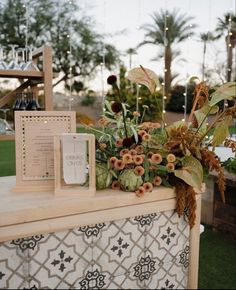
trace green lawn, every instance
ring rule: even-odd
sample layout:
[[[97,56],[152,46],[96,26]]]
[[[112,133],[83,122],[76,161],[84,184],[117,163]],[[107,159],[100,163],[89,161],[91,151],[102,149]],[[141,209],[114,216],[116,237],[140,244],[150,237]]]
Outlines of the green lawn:
[[[221,232],[216,232],[212,231],[211,227],[205,225],[205,231],[201,235],[200,241],[199,282],[198,289],[236,289],[236,242],[228,235]]]

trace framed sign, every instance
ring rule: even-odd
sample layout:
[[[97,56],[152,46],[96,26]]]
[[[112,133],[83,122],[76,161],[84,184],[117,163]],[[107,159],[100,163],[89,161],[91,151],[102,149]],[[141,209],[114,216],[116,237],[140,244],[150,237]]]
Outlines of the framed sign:
[[[49,111],[15,111],[15,130],[16,152],[16,187],[12,190],[17,191],[38,191],[53,190],[54,184],[54,161],[53,144],[55,135],[63,133],[72,133],[76,132],[76,121],[75,112]]]
[[[81,196],[91,196],[95,195],[96,189],[95,157],[95,136],[91,134],[63,134],[54,137],[54,155],[55,181],[55,185],[54,190],[56,195],[62,195],[75,194]]]

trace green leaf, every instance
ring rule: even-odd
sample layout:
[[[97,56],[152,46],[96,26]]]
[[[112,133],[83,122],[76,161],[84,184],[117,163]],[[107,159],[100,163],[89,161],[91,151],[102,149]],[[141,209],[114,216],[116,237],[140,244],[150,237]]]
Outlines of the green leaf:
[[[203,180],[203,169],[201,164],[195,157],[191,156],[186,156],[182,161],[182,169],[175,170],[174,172],[175,176],[183,180],[188,184],[193,187],[201,191],[201,187]]]
[[[201,124],[201,129],[200,127],[199,132],[204,133],[206,131],[207,127],[206,122],[207,124],[207,121],[206,114],[201,111],[202,110],[198,110],[194,112],[194,114],[196,118],[198,123],[198,128]]]
[[[128,74],[127,78],[132,82],[142,84],[146,86],[150,91],[152,93],[154,93],[156,89],[157,85],[158,86],[160,87],[159,78],[155,73],[155,72],[149,69],[141,67],[136,67],[138,68],[131,69],[128,73]]]
[[[215,147],[221,144],[229,135],[229,126],[231,122],[232,118],[232,116],[226,116],[224,120],[223,120],[219,123],[218,124],[214,131],[213,136],[212,143],[213,147]]]
[[[209,103],[210,106],[213,106],[219,102],[223,100],[229,99],[227,100],[232,100],[233,96],[235,99],[236,95],[236,82],[227,82],[216,90],[212,95],[211,93],[211,99]]]
[[[105,106],[108,110],[109,111],[113,114],[111,115],[114,115],[114,113],[111,108],[111,105],[109,101],[105,100],[104,102]]]

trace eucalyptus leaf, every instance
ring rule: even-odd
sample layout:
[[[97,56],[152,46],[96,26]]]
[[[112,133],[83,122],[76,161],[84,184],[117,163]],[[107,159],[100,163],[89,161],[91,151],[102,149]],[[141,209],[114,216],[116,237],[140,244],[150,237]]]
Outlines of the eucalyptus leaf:
[[[213,106],[223,100],[231,100],[236,97],[236,82],[227,82],[216,90],[212,95],[211,93],[211,99],[209,103],[210,106]]]
[[[228,115],[230,116],[226,116],[225,119],[220,122],[215,129],[213,135],[212,143],[213,147],[215,147],[219,145],[228,137],[230,133],[229,132],[229,128],[228,128],[231,122],[232,118],[232,116]]]
[[[104,101],[105,106],[108,110],[109,111],[113,114],[115,113],[112,111],[110,102],[107,100]]]
[[[201,190],[201,186],[203,181],[203,169],[201,164],[195,157],[191,156],[186,156],[182,161],[182,169],[175,170],[174,172],[175,176],[183,180],[188,184],[193,187],[199,190]]]
[[[138,136],[137,132],[132,124],[131,126],[130,124],[130,127],[133,133],[135,140],[136,143],[138,143]]]

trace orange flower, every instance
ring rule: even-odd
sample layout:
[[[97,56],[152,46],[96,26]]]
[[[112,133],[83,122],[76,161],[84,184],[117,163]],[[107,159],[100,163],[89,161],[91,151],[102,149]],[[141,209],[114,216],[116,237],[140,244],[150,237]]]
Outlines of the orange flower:
[[[137,155],[137,151],[135,149],[131,149],[130,151],[129,149],[129,154],[133,156]]]
[[[148,182],[147,182],[143,184],[143,188],[144,187],[146,192],[152,192],[153,188],[153,187],[152,183]]]
[[[120,155],[121,157],[126,154],[130,152],[129,151],[128,149],[123,149],[120,151]]]
[[[150,151],[150,152],[147,153],[147,157],[150,158],[151,158],[154,153]]]
[[[112,182],[112,189],[117,190],[121,189],[120,188],[120,182],[117,180],[116,180]]]
[[[101,126],[106,126],[109,122],[107,118],[103,116],[104,117],[102,117],[98,120],[98,124]]]
[[[100,143],[99,145],[99,149],[103,151],[105,148],[106,150],[107,145],[104,143]]]
[[[143,122],[141,125],[142,128],[145,129],[150,129],[150,122]]]
[[[125,165],[122,160],[119,160],[117,159],[114,164],[114,168],[118,170],[120,170],[124,169]]]
[[[145,130],[141,130],[138,132],[138,136],[139,134],[142,138],[144,134],[145,135],[147,132]]]
[[[142,176],[143,175],[145,171],[143,167],[141,166],[136,166],[134,170],[134,173],[137,175]]]
[[[156,122],[152,124],[152,127],[155,129],[161,128],[161,124],[157,122]]]
[[[134,117],[139,117],[140,115],[141,114],[137,111],[134,111],[133,114]]]
[[[134,162],[137,166],[138,165],[142,164],[144,160],[142,156],[141,155],[137,155],[133,157]]]
[[[161,177],[160,176],[156,176],[153,181],[153,183],[156,187],[157,186],[161,185],[162,181]]]
[[[144,153],[144,147],[141,145],[137,145],[139,146],[136,146],[135,150],[136,150],[138,154],[140,154]]]
[[[117,139],[115,142],[115,147],[122,147],[123,139]]]
[[[166,160],[170,163],[172,163],[176,160],[176,156],[173,154],[168,154],[166,158],[168,159]]]
[[[124,164],[128,164],[133,163],[133,160],[131,154],[127,153],[122,156],[122,160]]]
[[[156,153],[152,155],[151,159],[153,163],[160,164],[162,161],[162,156],[158,153]]]
[[[147,133],[143,135],[142,138],[143,141],[150,141],[151,139],[151,135]]]
[[[114,165],[117,159],[116,157],[111,157],[110,159],[110,163],[114,168]]]
[[[141,197],[145,194],[145,188],[142,186],[140,186],[136,192],[135,190],[136,196]]]
[[[167,163],[166,168],[169,170],[174,170],[175,168],[175,164],[173,163],[169,163],[171,162]]]

